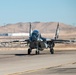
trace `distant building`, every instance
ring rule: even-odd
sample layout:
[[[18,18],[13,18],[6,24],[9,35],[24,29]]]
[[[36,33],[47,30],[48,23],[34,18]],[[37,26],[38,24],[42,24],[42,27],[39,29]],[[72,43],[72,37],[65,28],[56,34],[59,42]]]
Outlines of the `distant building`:
[[[0,35],[1,36],[29,36],[29,33],[3,33],[1,34]]]
[[[0,36],[8,36],[8,33],[1,33]]]

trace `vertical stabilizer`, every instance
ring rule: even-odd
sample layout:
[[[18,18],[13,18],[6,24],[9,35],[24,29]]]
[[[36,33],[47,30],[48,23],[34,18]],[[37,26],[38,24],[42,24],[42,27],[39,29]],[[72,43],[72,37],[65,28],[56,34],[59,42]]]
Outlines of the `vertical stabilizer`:
[[[30,22],[29,33],[29,37],[31,37],[32,33],[32,27]]]
[[[57,25],[55,36],[55,41],[59,36],[59,22]]]

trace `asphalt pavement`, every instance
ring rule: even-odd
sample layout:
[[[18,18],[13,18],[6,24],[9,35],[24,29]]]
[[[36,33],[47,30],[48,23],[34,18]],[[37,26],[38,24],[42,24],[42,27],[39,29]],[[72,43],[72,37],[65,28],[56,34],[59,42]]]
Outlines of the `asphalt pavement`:
[[[27,55],[27,50],[11,50],[13,51],[7,50],[8,51],[4,50],[2,51],[0,51],[0,75],[37,75],[35,74],[39,75],[37,74],[42,75],[65,75],[63,74],[68,75],[76,75],[76,50],[70,50],[72,51],[66,50],[68,51],[64,50],[60,51],[59,49],[59,51],[55,51],[55,54],[51,55],[53,54],[50,54],[49,50],[45,50],[40,53],[40,55],[35,55],[35,51],[33,51],[31,55]]]

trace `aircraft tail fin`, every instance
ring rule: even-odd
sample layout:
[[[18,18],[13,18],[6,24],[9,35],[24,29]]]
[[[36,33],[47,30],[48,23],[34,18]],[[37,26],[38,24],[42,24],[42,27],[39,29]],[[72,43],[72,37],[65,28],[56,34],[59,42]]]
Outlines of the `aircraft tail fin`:
[[[55,36],[55,41],[59,36],[59,22],[57,25]]]
[[[30,22],[29,33],[29,37],[31,37],[32,33],[32,27]]]

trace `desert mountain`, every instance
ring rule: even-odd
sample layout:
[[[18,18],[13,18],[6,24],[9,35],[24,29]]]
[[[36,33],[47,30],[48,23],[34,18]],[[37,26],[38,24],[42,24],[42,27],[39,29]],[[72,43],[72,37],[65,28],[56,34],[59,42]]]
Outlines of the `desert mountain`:
[[[4,26],[1,26],[0,29],[0,33],[19,33],[17,32],[22,33],[24,32],[25,33],[29,32],[29,22],[25,23],[23,23],[19,22],[21,23],[12,24],[8,24]],[[37,29],[42,33],[55,33],[56,28],[58,23],[56,22],[33,22],[32,25],[32,29]],[[67,33],[74,33],[75,32],[76,34],[76,27],[74,26],[68,25],[61,23],[59,23],[60,28],[60,32]]]

